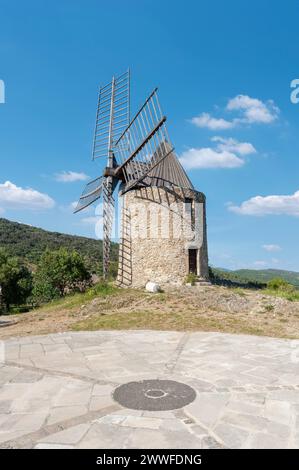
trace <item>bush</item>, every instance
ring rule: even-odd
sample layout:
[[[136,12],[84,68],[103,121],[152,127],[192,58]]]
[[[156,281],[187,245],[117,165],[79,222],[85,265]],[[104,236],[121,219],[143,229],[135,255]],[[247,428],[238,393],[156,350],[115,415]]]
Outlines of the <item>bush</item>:
[[[294,286],[293,286],[283,279],[278,277],[270,280],[267,284],[267,288],[271,290],[277,291],[282,290],[280,291],[285,291],[290,292],[294,290]]]
[[[214,272],[211,266],[208,267],[209,277],[210,281],[216,280],[215,279],[216,277]]]
[[[48,276],[38,273],[35,277],[34,282],[31,301],[34,305],[39,305],[43,303],[49,302],[58,298],[61,297],[61,292],[52,284],[51,280],[46,277]]]
[[[102,280],[89,289],[88,290],[86,294],[92,298],[98,296],[103,296],[110,295],[116,292],[117,292],[118,289],[111,284],[103,280]]]
[[[196,284],[195,283],[197,279],[198,278],[196,274],[192,273],[190,273],[186,276],[185,283],[187,284],[191,284],[192,286]]]

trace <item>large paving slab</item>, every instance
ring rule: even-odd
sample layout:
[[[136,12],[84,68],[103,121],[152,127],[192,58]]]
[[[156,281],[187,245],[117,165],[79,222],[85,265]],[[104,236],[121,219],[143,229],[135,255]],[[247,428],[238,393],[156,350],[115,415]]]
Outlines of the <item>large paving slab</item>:
[[[200,332],[194,333],[143,331],[101,331],[56,334],[12,339],[0,343],[0,447],[5,448],[247,448],[299,448],[299,341],[250,336]],[[197,395],[194,401],[180,409],[165,411],[130,410],[116,403],[112,397],[113,389],[122,384],[147,379],[162,379],[178,381],[193,387]]]

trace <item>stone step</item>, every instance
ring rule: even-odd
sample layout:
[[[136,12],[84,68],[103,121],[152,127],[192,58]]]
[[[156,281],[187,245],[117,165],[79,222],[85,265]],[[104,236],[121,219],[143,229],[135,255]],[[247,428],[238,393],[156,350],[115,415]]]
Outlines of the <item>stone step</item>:
[[[206,279],[197,278],[199,279],[195,280],[194,284],[193,285],[190,283],[186,283],[186,286],[190,287],[195,286],[200,286],[198,287],[205,286],[212,286],[211,282]]]
[[[205,279],[198,279],[196,280],[194,285],[197,286],[212,286],[211,282]]]

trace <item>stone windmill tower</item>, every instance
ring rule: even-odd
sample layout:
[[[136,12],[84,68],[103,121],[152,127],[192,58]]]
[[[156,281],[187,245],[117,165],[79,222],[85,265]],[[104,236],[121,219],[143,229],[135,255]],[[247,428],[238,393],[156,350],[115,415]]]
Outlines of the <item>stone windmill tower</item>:
[[[103,196],[103,275],[107,278],[110,261],[110,248],[114,209],[114,199],[113,194],[118,188],[122,210],[118,273],[117,282],[121,287],[144,287],[148,281],[155,281],[162,286],[183,284],[188,273],[194,273],[200,282],[208,279],[208,265],[205,196],[195,189],[176,156],[168,135],[165,123],[166,119],[161,110],[156,88],[148,97],[133,119],[130,119],[130,76],[129,71],[100,88],[98,102],[93,151],[93,158],[107,158],[107,164],[101,176],[87,184],[79,200],[75,212],[82,210]]]

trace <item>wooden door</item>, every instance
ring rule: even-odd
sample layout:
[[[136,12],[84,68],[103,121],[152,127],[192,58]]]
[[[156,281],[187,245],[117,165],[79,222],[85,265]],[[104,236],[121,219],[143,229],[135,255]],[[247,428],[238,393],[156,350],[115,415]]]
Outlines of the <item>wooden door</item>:
[[[189,273],[192,273],[197,274],[197,249],[189,249]]]

